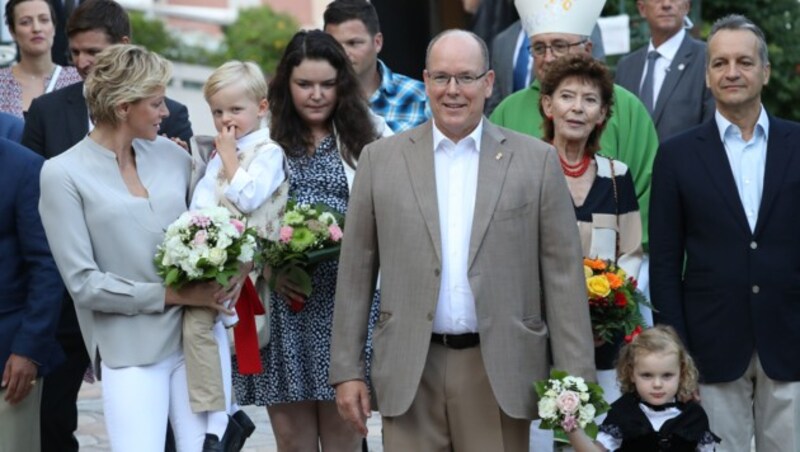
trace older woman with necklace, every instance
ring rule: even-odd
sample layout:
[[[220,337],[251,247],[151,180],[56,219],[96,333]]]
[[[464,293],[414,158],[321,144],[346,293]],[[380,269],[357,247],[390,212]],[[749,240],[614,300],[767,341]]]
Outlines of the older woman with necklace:
[[[599,138],[613,106],[613,82],[609,71],[602,63],[584,55],[569,55],[554,61],[541,83],[541,97],[540,108],[543,119],[544,138],[557,149],[562,167],[575,208],[584,256],[615,261],[628,275],[637,275],[642,257],[642,226],[632,177],[625,164],[599,154]],[[598,341],[596,351],[596,363],[599,381],[605,392],[606,401],[614,401],[620,396],[613,365],[621,339],[610,344]]]

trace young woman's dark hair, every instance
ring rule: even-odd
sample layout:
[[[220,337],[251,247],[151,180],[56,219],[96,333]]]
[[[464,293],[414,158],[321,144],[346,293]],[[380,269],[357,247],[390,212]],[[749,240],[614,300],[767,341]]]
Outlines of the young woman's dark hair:
[[[287,154],[294,157],[305,154],[314,144],[310,129],[298,114],[293,102],[290,88],[292,71],[305,60],[320,60],[328,62],[337,72],[336,83],[337,103],[329,120],[336,132],[342,147],[339,151],[347,163],[354,167],[363,147],[378,138],[370,118],[369,106],[363,95],[351,64],[342,47],[333,37],[319,30],[298,32],[294,35],[286,49],[269,84],[268,98],[270,115],[270,130],[272,139],[282,146]]]

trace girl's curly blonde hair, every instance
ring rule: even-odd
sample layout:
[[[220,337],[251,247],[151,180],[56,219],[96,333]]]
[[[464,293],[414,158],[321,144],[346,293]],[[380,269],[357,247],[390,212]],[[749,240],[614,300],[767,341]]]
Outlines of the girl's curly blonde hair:
[[[633,378],[636,359],[643,355],[655,353],[676,353],[679,359],[680,367],[679,383],[677,397],[681,399],[689,399],[697,388],[698,380],[698,371],[692,358],[673,328],[665,325],[657,325],[643,331],[628,344],[621,348],[616,365],[617,377],[622,393],[636,392]]]

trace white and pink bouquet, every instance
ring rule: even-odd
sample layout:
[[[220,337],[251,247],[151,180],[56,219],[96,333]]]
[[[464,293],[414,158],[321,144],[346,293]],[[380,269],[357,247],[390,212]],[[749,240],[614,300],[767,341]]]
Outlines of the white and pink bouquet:
[[[590,437],[594,438],[597,433],[598,427],[594,421],[595,417],[609,410],[609,406],[603,397],[603,390],[598,384],[585,382],[583,378],[571,376],[565,372],[552,369],[550,379],[534,383],[535,391],[539,397],[538,406],[539,415],[542,421],[540,429],[554,430],[557,434],[569,433],[579,427],[585,430]]]
[[[221,286],[226,286],[230,278],[239,273],[241,264],[254,260],[257,244],[255,228],[249,228],[240,220],[232,216],[225,207],[212,207],[196,211],[185,212],[167,228],[163,242],[157,249],[155,260],[157,272],[163,279],[165,286],[179,288],[190,282],[216,280]]]
[[[277,276],[283,274],[296,284],[307,298],[311,294],[312,286],[311,274],[315,266],[321,262],[337,259],[340,253],[344,222],[343,216],[329,206],[322,204],[311,205],[298,203],[294,200],[288,200],[277,241],[266,240],[263,246],[263,263],[271,268],[270,288],[274,290]],[[295,313],[301,311],[305,304],[292,302],[290,306]]]

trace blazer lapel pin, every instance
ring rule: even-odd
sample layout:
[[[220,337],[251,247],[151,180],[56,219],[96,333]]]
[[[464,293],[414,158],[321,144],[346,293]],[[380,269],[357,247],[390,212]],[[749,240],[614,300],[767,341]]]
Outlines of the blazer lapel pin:
[[[683,71],[685,68],[686,67],[685,64],[681,63],[682,64],[679,64],[677,69],[680,71]]]
[[[501,160],[503,158],[503,154],[502,152],[498,152],[495,157],[496,160]]]

